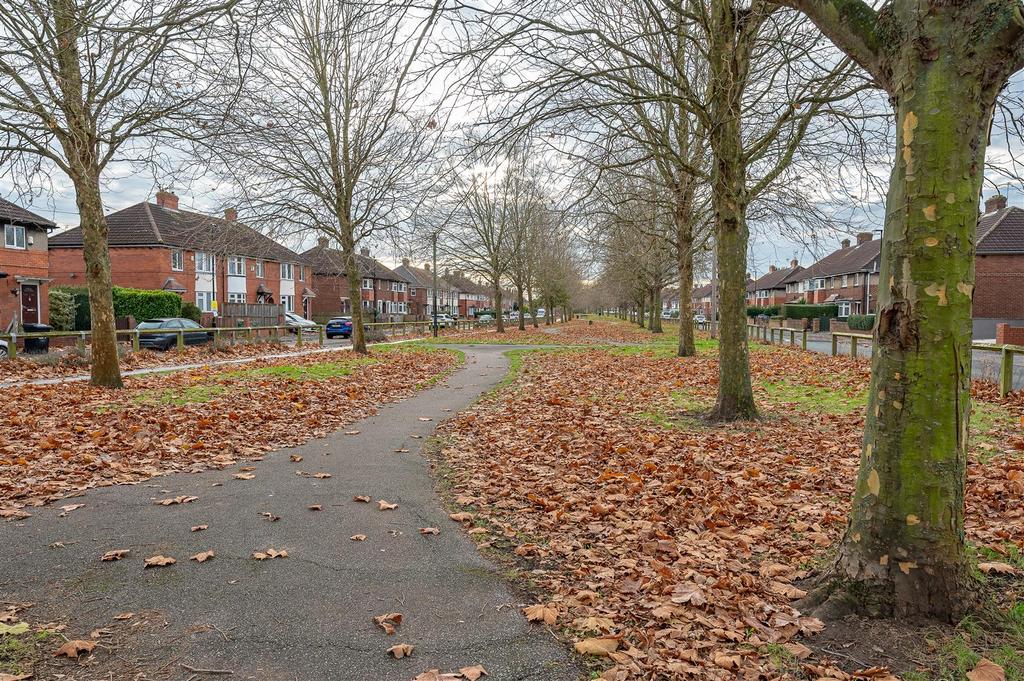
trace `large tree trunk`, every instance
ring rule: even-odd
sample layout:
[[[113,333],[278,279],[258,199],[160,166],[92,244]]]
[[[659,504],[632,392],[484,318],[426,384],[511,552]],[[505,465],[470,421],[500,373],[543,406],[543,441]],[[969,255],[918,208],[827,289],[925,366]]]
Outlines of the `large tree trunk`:
[[[661,315],[661,289],[658,287],[652,287],[651,294],[651,331],[654,333],[663,333],[663,329]]]
[[[349,240],[342,240],[343,252],[352,310],[351,314],[352,320],[352,334],[351,339],[353,351],[360,354],[367,354],[367,347],[365,339],[361,291],[361,278],[355,253],[355,244]]]
[[[850,521],[835,562],[830,589],[841,587],[830,603],[848,602],[854,593],[858,611],[877,616],[928,616],[956,622],[967,605],[968,570],[964,550],[964,497],[970,388],[974,241],[987,135],[996,88],[979,85],[977,75],[983,63],[940,53],[935,61],[918,61],[899,90],[907,95],[897,101],[897,153],[887,199],[869,403],[859,473]]]
[[[80,177],[75,180],[76,201],[79,212],[83,238],[83,247],[91,320],[91,385],[118,388],[123,386],[119,365],[112,294],[112,281],[108,245],[108,227],[103,211],[97,170],[94,175]]]
[[[642,328],[644,328],[646,320],[645,316],[646,312],[645,305],[645,295],[640,295],[637,299],[637,312],[636,323]]]
[[[502,290],[500,284],[494,286],[495,294],[494,298],[495,304],[496,329],[498,333],[504,333],[505,329],[502,311]]]
[[[712,126],[708,136],[715,169],[712,185],[712,202],[715,215],[717,254],[719,337],[719,381],[717,401],[710,415],[711,420],[726,421],[757,418],[750,378],[745,308],[747,250],[749,233],[746,221],[746,175],[743,157],[741,122],[742,116],[742,83],[745,70],[736,36],[736,14],[730,0],[714,0],[711,4],[712,26],[709,54],[711,77]]]
[[[536,316],[532,291],[530,288],[527,288],[526,294],[527,296],[527,303],[529,308],[533,326],[535,329],[539,327],[539,323]]]
[[[519,313],[518,324],[518,329],[521,331],[525,331],[525,317],[523,308],[524,306],[524,298],[523,289],[520,285],[517,289],[517,304]]]
[[[679,341],[677,353],[678,357],[687,357],[696,355],[692,304],[693,272],[693,227],[691,211],[689,205],[681,205],[677,202],[675,214],[677,246],[677,262],[679,278]]]

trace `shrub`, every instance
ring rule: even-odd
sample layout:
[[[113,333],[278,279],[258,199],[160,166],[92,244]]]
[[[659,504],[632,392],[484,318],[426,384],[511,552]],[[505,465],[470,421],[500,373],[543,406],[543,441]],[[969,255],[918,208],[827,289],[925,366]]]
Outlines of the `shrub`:
[[[763,314],[770,317],[774,317],[780,315],[780,306],[776,305],[771,306],[766,306],[762,307],[758,306],[748,306],[746,309],[746,313],[748,317],[756,317]]]
[[[157,317],[177,317],[181,315],[182,304],[181,297],[174,292],[158,290],[147,290],[124,288],[114,286],[112,292],[115,317],[133,316],[137,321]],[[75,304],[75,315],[74,330],[91,330],[91,320],[88,290],[84,287],[61,287],[52,289],[67,292],[73,297]]]
[[[180,316],[189,319],[198,323],[201,322],[202,313],[198,306],[188,300],[181,303],[181,309]]]
[[[56,331],[75,331],[76,311],[76,298],[70,291],[58,288],[49,290],[49,316],[50,324]]]
[[[873,331],[875,320],[875,315],[871,314],[867,315],[851,314],[847,319],[848,326],[852,330]]]
[[[86,287],[52,287],[50,293],[52,301],[52,294],[59,291],[70,295],[73,301],[74,307],[74,317],[72,326],[69,330],[81,331],[86,330],[90,330],[91,322],[88,291]]]
[[[824,317],[835,318],[838,316],[838,306],[834,304],[822,304],[818,305],[798,304],[787,304],[783,305],[781,313],[783,318],[788,319],[811,319]]]

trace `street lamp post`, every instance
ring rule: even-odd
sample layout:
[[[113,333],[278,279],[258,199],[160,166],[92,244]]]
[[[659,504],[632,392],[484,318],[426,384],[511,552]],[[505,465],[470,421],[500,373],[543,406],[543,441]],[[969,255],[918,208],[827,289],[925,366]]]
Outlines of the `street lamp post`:
[[[434,231],[432,235],[432,304],[433,336],[435,339],[438,335],[437,306],[438,307],[437,287],[438,283],[437,272],[437,246],[438,232]]]

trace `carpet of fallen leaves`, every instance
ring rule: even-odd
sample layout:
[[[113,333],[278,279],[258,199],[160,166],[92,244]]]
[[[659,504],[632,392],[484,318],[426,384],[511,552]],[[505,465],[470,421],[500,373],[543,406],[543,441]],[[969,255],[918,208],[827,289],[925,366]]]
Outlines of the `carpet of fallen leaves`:
[[[777,664],[779,647],[786,648],[799,676],[851,679],[836,660],[817,656],[797,638],[821,631],[823,622],[797,613],[792,604],[805,593],[796,585],[827,560],[829,547],[840,538],[856,473],[863,422],[862,410],[820,409],[814,401],[820,390],[843,398],[862,395],[870,378],[868,362],[762,346],[750,355],[763,421],[723,427],[707,427],[694,413],[713,404],[717,383],[717,360],[712,353],[685,360],[603,350],[531,353],[511,386],[477,404],[444,427],[449,438],[443,456],[457,502],[466,510],[452,517],[490,530],[476,537],[511,548],[543,595],[526,618],[561,629],[580,653],[609,660],[601,679],[732,678],[794,678]],[[992,435],[997,444],[971,452],[967,498],[969,539],[998,552],[1013,544],[1024,548],[1024,440],[1017,422]],[[1016,421],[1024,411],[1024,394],[1000,401]],[[801,387],[779,399],[767,390],[780,380]],[[858,678],[893,678],[883,668],[863,671]],[[977,400],[995,399],[990,385],[976,385]]]
[[[585,320],[575,319],[568,322],[551,325],[540,324],[537,328],[529,325],[521,332],[516,325],[508,325],[503,333],[498,333],[494,325],[469,332],[462,332],[446,339],[442,342],[459,343],[512,344],[531,345],[595,345],[621,343],[646,343],[652,341],[652,334],[646,330],[629,323],[599,321],[592,324]],[[665,332],[676,331],[677,322],[665,320]],[[669,341],[673,339],[667,332],[664,338]]]
[[[224,467],[240,459],[258,456],[272,449],[300,444],[375,412],[377,406],[403,397],[454,368],[458,356],[445,350],[396,348],[373,350],[367,360],[345,350],[272,360],[259,360],[242,365],[146,375],[128,379],[123,390],[98,389],[81,382],[56,385],[22,385],[5,388],[0,409],[0,518],[23,516],[25,506],[37,505],[92,487],[130,483],[166,473]]]

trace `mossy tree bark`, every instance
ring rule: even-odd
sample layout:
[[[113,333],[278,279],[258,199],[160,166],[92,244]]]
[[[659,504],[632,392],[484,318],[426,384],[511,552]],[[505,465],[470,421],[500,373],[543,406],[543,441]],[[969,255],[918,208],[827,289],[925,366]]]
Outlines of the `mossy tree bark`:
[[[763,16],[737,12],[729,0],[712,0],[710,4],[710,40],[709,48],[711,120],[715,122],[708,132],[708,139],[713,159],[712,195],[717,253],[719,336],[719,382],[717,400],[709,418],[716,421],[730,421],[757,418],[750,377],[744,301],[746,285],[748,230],[746,219],[746,169],[741,126],[743,92],[748,74],[752,45],[757,31],[756,22],[763,20]]]
[[[361,291],[361,275],[359,271],[358,262],[355,252],[355,242],[350,238],[344,238],[349,234],[349,230],[343,230],[342,249],[351,304],[352,330],[351,340],[353,351],[360,354],[367,354],[367,347],[365,338]]]
[[[694,332],[694,326],[691,294],[693,287],[693,248],[694,244],[692,202],[692,195],[677,197],[674,215],[676,234],[676,248],[679,279],[679,342],[677,352],[678,357],[689,357],[696,355]]]
[[[496,326],[496,330],[499,334],[505,332],[504,320],[502,312],[503,298],[500,282],[493,284],[495,294],[494,295]]]
[[[886,88],[895,109],[898,134],[896,156],[887,200],[870,394],[859,472],[850,520],[830,576],[816,597],[829,604],[875,616],[927,616],[954,622],[968,605],[969,581],[964,541],[964,496],[970,388],[974,241],[987,135],[996,97],[1009,76],[1020,68],[1022,19],[1018,2],[909,3],[902,0],[879,14],[859,0],[811,2],[794,2]]]

